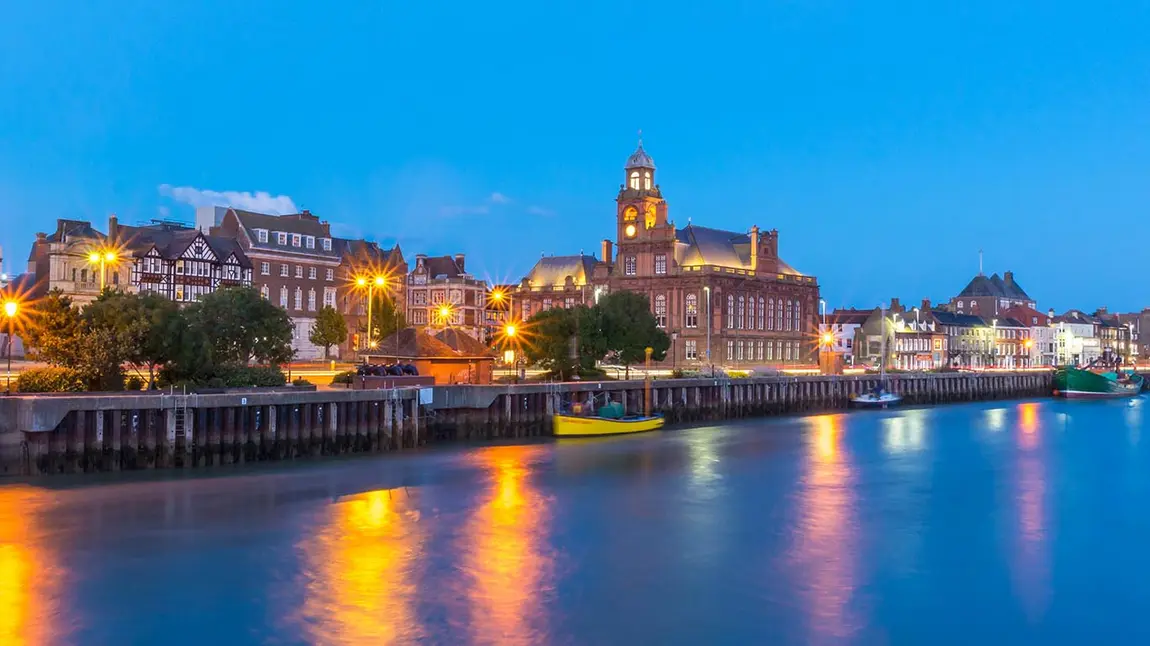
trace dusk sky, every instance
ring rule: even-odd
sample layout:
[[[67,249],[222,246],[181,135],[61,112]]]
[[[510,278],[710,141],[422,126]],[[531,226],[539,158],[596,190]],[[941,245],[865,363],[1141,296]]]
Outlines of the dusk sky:
[[[951,297],[977,272],[980,247],[988,273],[1010,270],[1041,307],[1135,309],[1150,305],[1145,272],[1150,172],[1150,3],[855,2],[822,0],[759,2],[365,2],[39,2],[7,2],[0,20],[0,235],[6,271],[22,272],[35,231],[51,231],[57,218],[93,219],[103,230],[109,212],[130,224],[160,217],[191,220],[193,203],[228,203],[264,211],[306,208],[334,224],[336,234],[400,243],[406,256],[465,252],[474,274],[496,280],[518,280],[541,254],[597,253],[600,239],[613,235],[614,199],[640,128],[674,221],[744,231],[752,225],[780,230],[780,254],[795,268],[818,277],[829,306],[871,307],[896,295],[905,301]]]

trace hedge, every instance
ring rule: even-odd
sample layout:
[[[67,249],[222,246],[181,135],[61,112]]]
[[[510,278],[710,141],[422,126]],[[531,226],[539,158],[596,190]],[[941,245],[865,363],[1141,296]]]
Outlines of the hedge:
[[[86,382],[79,372],[73,369],[60,367],[47,367],[41,368],[28,369],[21,372],[16,381],[16,390],[25,393],[82,392],[86,390]]]

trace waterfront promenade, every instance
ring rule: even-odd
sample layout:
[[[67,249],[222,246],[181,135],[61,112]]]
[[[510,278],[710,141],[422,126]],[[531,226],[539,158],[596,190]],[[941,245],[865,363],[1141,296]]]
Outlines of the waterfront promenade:
[[[608,395],[631,411],[643,411],[646,385],[638,381],[497,386],[456,386],[379,390],[302,390],[290,388],[223,392],[214,394],[141,393],[23,396],[0,398],[0,472],[9,475],[51,474],[150,469],[220,467],[312,457],[392,451],[458,440],[481,441],[549,435],[551,417],[564,401],[583,401],[589,394]],[[650,386],[651,407],[674,424],[846,409],[851,396],[870,390],[879,382],[875,375],[729,379],[707,378],[653,381]],[[887,388],[903,395],[908,406],[1048,395],[1052,387],[1050,372],[904,374],[888,376]]]
[[[1150,419],[1145,398],[1130,401],[1070,402],[1048,399],[737,420],[647,435],[594,441],[435,447],[425,451],[280,468],[273,464],[228,477],[161,477],[155,472],[68,476],[0,487],[0,643],[55,644],[649,644],[866,644],[1138,644],[1150,641],[1143,610],[1150,601],[1144,510],[1150,502]]]

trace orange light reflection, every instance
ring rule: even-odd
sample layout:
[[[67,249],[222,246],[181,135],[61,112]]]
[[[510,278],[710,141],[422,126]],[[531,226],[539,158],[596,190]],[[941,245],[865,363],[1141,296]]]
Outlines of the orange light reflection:
[[[25,488],[8,488],[0,492],[0,644],[19,646],[36,646],[60,640],[61,620],[58,614],[59,595],[64,586],[63,575],[38,525],[38,508],[44,499],[40,494]]]
[[[464,591],[471,613],[470,629],[475,643],[504,644],[541,644],[547,632],[538,624],[545,616],[541,591],[545,590],[552,575],[552,557],[546,545],[550,502],[530,483],[527,461],[538,449],[520,446],[494,448],[477,454],[476,459],[489,474],[491,486],[484,499],[464,528],[461,549],[467,556],[466,570],[470,578]]]
[[[414,581],[415,571],[421,560],[422,542],[417,513],[408,510],[405,490],[377,490],[331,505],[329,522],[303,548],[312,576],[307,585],[304,613],[310,644],[378,644],[411,643],[422,638],[420,626],[413,615],[413,602],[416,591]]]

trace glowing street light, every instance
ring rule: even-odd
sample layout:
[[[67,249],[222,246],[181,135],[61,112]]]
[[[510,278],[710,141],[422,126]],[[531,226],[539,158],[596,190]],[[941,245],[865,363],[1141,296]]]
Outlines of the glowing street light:
[[[517,333],[517,327],[513,324],[507,324],[504,329],[504,334],[506,337],[513,338]]]
[[[374,298],[374,290],[378,288],[385,288],[387,283],[387,276],[379,275],[369,277],[361,276],[356,278],[355,283],[358,288],[366,289],[367,295],[367,329],[366,346],[369,348],[375,348],[376,344],[374,340],[374,330],[372,322],[372,306]]]
[[[8,323],[7,348],[7,372],[6,376],[7,386],[7,393],[10,395],[12,391],[12,371],[11,367],[12,357],[12,351],[15,320],[19,312],[19,303],[15,300],[5,300],[3,310]]]
[[[119,258],[115,250],[107,248],[92,250],[88,256],[88,262],[93,265],[97,265],[99,269],[100,287],[101,292],[105,289],[106,281],[106,267],[109,265],[115,265]]]
[[[442,304],[437,310],[441,323],[444,327],[448,326],[449,322],[449,318],[452,314],[452,310],[451,306],[447,304]]]

